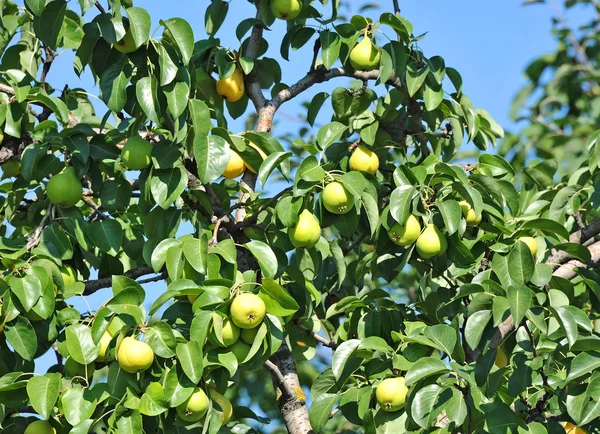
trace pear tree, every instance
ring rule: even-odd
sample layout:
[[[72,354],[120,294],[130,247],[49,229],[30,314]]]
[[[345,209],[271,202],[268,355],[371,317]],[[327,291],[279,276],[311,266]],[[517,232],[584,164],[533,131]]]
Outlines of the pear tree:
[[[339,0],[215,0],[204,2],[204,17],[156,19],[137,1],[4,0],[0,2],[0,308],[0,431],[7,434],[268,433],[398,433],[581,434],[600,430],[600,322],[600,194],[598,3],[587,0],[564,0],[565,11],[574,6],[590,9],[590,23],[575,32],[560,13],[554,21],[558,49],[527,66],[528,86],[516,96],[513,112],[524,130],[507,134],[484,108],[476,107],[464,92],[461,72],[418,46],[427,29],[415,28],[396,0],[380,5]],[[54,65],[58,56],[68,57],[75,73],[98,84],[97,88],[57,87]],[[239,4],[252,11],[235,25],[236,46],[225,44],[223,22]],[[301,109],[302,127],[297,132],[280,122],[280,108],[294,100]],[[307,73],[296,82],[282,72],[284,62]],[[282,41],[270,35],[274,27],[286,30]],[[304,47],[312,57],[297,54]]]

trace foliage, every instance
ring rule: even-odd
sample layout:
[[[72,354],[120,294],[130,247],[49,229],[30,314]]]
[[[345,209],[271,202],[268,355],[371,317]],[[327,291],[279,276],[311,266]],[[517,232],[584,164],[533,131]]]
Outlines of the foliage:
[[[49,421],[58,433],[270,432],[393,432],[561,433],[567,421],[594,431],[599,415],[600,340],[595,325],[600,303],[600,276],[592,269],[600,264],[598,183],[600,175],[595,129],[578,115],[564,120],[589,147],[572,142],[578,154],[559,170],[559,154],[537,153],[543,160],[527,162],[527,142],[520,160],[484,152],[474,162],[458,164],[454,159],[462,145],[473,144],[483,152],[505,135],[503,130],[484,109],[475,108],[462,90],[462,77],[439,56],[427,57],[417,46],[421,37],[400,11],[384,12],[375,18],[338,16],[339,1],[305,1],[300,15],[289,21],[278,59],[265,57],[269,26],[278,25],[267,0],[255,0],[256,15],[237,24],[238,49],[223,47],[216,36],[234,2],[214,0],[206,7],[205,34],[197,40],[189,23],[181,17],[160,21],[160,38],[147,11],[124,0],[109,0],[107,9],[94,1],[26,0],[24,9],[9,0],[0,2],[2,70],[0,74],[1,182],[0,187],[0,426],[5,433],[22,433],[35,416]],[[54,89],[47,80],[58,50],[73,50],[76,74],[89,74],[98,83],[102,104],[93,104],[83,88]],[[307,105],[305,130],[289,141],[270,133],[279,107],[315,85],[323,88]],[[82,199],[72,208],[46,197],[48,181],[68,167],[83,186]],[[385,378],[404,377],[408,392],[403,409],[389,413],[376,404],[375,389]],[[349,55],[362,36],[381,43],[383,33],[394,37],[377,48],[378,69],[354,71]],[[126,143],[141,138],[152,144],[150,164],[145,150],[136,159],[142,170],[127,170],[121,151]],[[196,422],[183,421],[188,398],[200,387],[210,399],[206,415]],[[343,185],[340,214],[326,210],[320,192],[333,181]],[[290,60],[311,71],[295,84],[285,84],[279,63]],[[217,91],[217,80],[228,80],[246,91],[239,101],[225,101]],[[558,52],[556,69],[586,76],[572,86],[591,81],[568,54]],[[234,151],[247,167],[240,180],[222,178]],[[417,220],[427,237],[397,244],[407,222]],[[311,66],[293,57],[295,49],[313,43],[315,55]],[[230,132],[227,122],[250,112],[248,132]],[[561,96],[552,114],[581,106],[578,100]],[[43,374],[34,362],[50,351],[57,361]],[[87,311],[73,307],[93,294],[103,300]],[[254,293],[249,302],[233,302],[240,293]],[[334,110],[330,121],[320,114],[326,103]],[[244,82],[235,82],[234,72],[244,73]],[[131,337],[144,341],[131,350]]]

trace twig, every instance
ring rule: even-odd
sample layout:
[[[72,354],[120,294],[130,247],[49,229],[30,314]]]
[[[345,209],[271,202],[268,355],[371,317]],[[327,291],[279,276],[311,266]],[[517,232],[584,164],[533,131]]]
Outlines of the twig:
[[[93,210],[91,214],[93,216],[94,214],[98,215],[100,219],[104,220],[110,218],[102,212],[100,206],[94,202],[94,200],[89,196],[85,195],[83,196],[82,197],[83,201],[87,203]]]
[[[46,88],[46,81],[47,75],[51,68],[53,62],[57,55],[57,53],[51,48],[48,45],[44,44],[43,47],[45,54],[45,58],[43,64],[42,73],[40,79],[40,83],[45,90]]]
[[[168,277],[168,273],[166,272],[164,272],[156,276],[136,281],[140,284],[150,283],[151,282],[155,282],[166,279]]]
[[[101,289],[109,287],[112,285],[112,277],[113,276],[109,277],[93,280],[86,282],[84,291],[82,295],[90,295],[96,292]],[[122,275],[131,279],[136,279],[142,276],[151,274],[155,274],[154,270],[150,267],[146,265],[141,265],[143,266],[131,269]]]
[[[313,50],[313,58],[311,64],[311,66],[308,72],[309,74],[313,72],[315,69],[319,51],[321,48],[321,42],[319,37],[315,42]]]
[[[208,244],[210,245],[214,245],[218,243],[218,233],[221,226],[224,222],[229,222],[230,220],[229,215],[225,215],[219,218],[218,218],[215,224],[215,226],[213,230],[213,235]]]
[[[365,234],[361,234],[358,238],[354,240],[351,244],[343,249],[343,252],[344,256],[346,255],[359,245],[360,245],[367,235]]]
[[[342,410],[341,409],[340,407],[335,407],[337,408],[333,409],[329,417],[329,419],[331,419]]]
[[[278,366],[270,360],[267,360],[264,364],[265,368],[269,371],[280,390],[281,390],[283,398],[287,401],[297,399],[297,395],[296,394],[290,385],[286,382],[284,377]]]
[[[96,8],[103,14],[105,14],[107,13],[104,7],[97,1],[95,3]]]
[[[401,11],[400,9],[398,0],[393,0],[393,3],[394,11],[396,15],[400,15]]]
[[[41,239],[41,234],[46,225],[46,224],[51,217],[52,212],[53,204],[50,204],[46,210],[46,213],[40,222],[40,223],[33,233],[28,239],[26,246],[26,250],[31,250],[39,244]]]
[[[296,326],[301,330],[325,346],[330,348],[334,350],[338,347],[338,344],[332,341],[326,339],[316,333],[312,330],[306,327],[302,324],[300,322],[296,322]]]

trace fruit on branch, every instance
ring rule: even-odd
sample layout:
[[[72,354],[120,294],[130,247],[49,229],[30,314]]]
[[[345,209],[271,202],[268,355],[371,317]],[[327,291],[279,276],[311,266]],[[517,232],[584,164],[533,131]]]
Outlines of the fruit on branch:
[[[404,226],[397,222],[393,225],[388,232],[390,239],[397,245],[406,247],[414,243],[418,239],[421,232],[421,226],[419,220],[415,216],[410,214]]]
[[[46,187],[46,193],[49,200],[56,206],[62,208],[68,208],[73,206],[79,202],[83,194],[83,188],[81,183],[77,176],[74,168],[70,166],[60,173],[50,178]]]
[[[129,373],[135,373],[146,370],[152,365],[154,358],[154,353],[151,347],[144,342],[139,341],[131,337],[125,337],[121,343],[117,352],[117,361],[123,370]]]
[[[376,400],[382,410],[389,412],[394,412],[399,410],[404,406],[408,389],[405,384],[405,377],[397,377],[395,378],[388,378],[383,380],[376,388]]]
[[[217,92],[221,97],[230,102],[235,102],[241,99],[245,92],[244,77],[242,71],[238,68],[236,68],[231,76],[227,78],[223,79],[218,79],[216,84],[216,88]]]
[[[538,245],[536,239],[532,237],[524,236],[526,237],[521,237],[516,241],[520,241],[526,244],[529,248],[531,252],[534,257],[537,255],[538,249]]]
[[[316,216],[306,209],[300,214],[296,227],[289,229],[289,239],[296,248],[311,248],[315,246],[320,239],[321,229],[319,221]]]
[[[375,175],[379,167],[379,159],[376,153],[375,153],[364,145],[359,145],[354,151],[351,156],[349,162],[350,169],[354,171],[363,171]]]
[[[296,18],[300,13],[303,5],[301,0],[271,0],[270,5],[271,11],[273,15],[277,18],[284,20],[292,20]]]
[[[29,424],[23,434],[56,434],[56,430],[50,425],[50,423],[44,420],[38,420]]]
[[[584,430],[569,422],[568,422],[564,424],[564,429],[566,433],[567,434],[586,434]]]
[[[377,68],[379,66],[381,55],[379,48],[373,44],[369,37],[365,36],[361,41],[354,46],[350,53],[349,59],[352,66],[355,70],[362,71],[370,71]]]
[[[88,380],[92,378],[95,371],[95,362],[85,365],[79,363],[70,356],[68,356],[64,364],[64,375],[69,378],[73,378],[77,377],[84,378]]]
[[[499,368],[503,368],[507,366],[508,364],[508,359],[506,354],[502,348],[503,347],[498,347],[495,359],[495,365]]]
[[[233,409],[230,401],[224,396],[215,390],[211,388],[209,390],[209,395],[212,400],[218,404],[222,411],[222,418],[221,416],[222,426],[229,422],[233,414]]]
[[[15,177],[20,175],[20,171],[21,165],[20,160],[13,158],[5,162],[1,167],[2,173],[4,178],[10,178]],[[0,129],[0,144],[2,140],[2,134]]]
[[[428,224],[425,229],[416,241],[416,248],[418,255],[425,259],[440,255],[446,252],[448,245],[446,238],[434,224]]]
[[[126,32],[123,38],[113,44],[115,49],[120,52],[126,54],[132,53],[132,52],[136,51],[138,47],[137,47],[132,34],[131,26]]]
[[[261,149],[253,143],[249,141],[248,145],[257,151],[260,156],[263,160],[263,161],[267,158],[267,154]],[[257,170],[247,163],[245,163],[247,168],[252,172],[252,173],[257,174]]]
[[[463,215],[466,220],[467,226],[477,226],[482,221],[483,213],[477,216],[471,206],[467,201],[460,201],[460,205]]]
[[[238,362],[238,363],[242,363],[245,359],[251,350],[251,346],[241,340],[236,341],[229,349],[235,356]]]
[[[236,326],[242,329],[251,329],[258,326],[262,321],[266,313],[266,307],[264,301],[256,295],[251,293],[241,293],[233,299],[230,308],[230,318]]]
[[[230,153],[229,160],[224,172],[223,171],[223,176],[228,179],[232,179],[236,178],[241,175],[242,175],[246,168],[246,166],[242,158],[235,151],[231,150]]]
[[[223,319],[222,327],[222,331],[221,335],[223,344],[221,344],[217,338],[214,326],[209,337],[209,342],[218,347],[229,347],[239,340],[240,333],[240,329],[228,318],[225,319]]]
[[[196,387],[194,391],[188,399],[178,406],[177,405],[176,411],[181,419],[187,422],[197,422],[205,415],[209,407],[209,399],[205,392],[200,388]]]
[[[113,360],[112,356],[106,354],[110,343],[113,337],[113,336],[107,329],[102,336],[99,343],[100,345],[100,349],[99,354],[96,360],[100,362],[108,362]]]
[[[324,207],[331,213],[340,215],[348,213],[354,207],[353,197],[342,183],[335,181],[328,184],[324,189],[321,196]]]
[[[153,148],[153,145],[148,141],[139,136],[136,136],[129,138],[123,147],[121,153],[121,161],[129,170],[141,170],[147,168],[151,163],[151,156]]]
[[[242,341],[250,345],[252,345],[255,339],[259,329],[258,325],[257,327],[252,328],[248,329],[242,329],[241,332],[240,336],[241,340]]]
[[[76,277],[75,270],[71,267],[68,265],[63,265],[58,267],[65,286],[76,282]]]

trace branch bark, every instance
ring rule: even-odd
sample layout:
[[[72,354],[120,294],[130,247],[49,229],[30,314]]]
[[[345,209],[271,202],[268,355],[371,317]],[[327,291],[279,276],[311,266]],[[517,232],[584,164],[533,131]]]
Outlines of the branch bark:
[[[585,245],[590,240],[600,233],[600,219],[598,219],[574,233],[569,238],[569,242],[581,244]],[[554,266],[555,268],[562,264],[567,263],[574,258],[566,252],[553,250],[550,256],[547,258],[546,263]]]
[[[86,282],[84,291],[82,295],[90,295],[96,292],[101,289],[109,287],[112,285],[112,277],[113,276],[109,277],[93,280]],[[134,280],[142,276],[152,274],[156,274],[152,268],[146,265],[139,266],[128,271],[123,274],[124,276]],[[159,281],[160,280],[165,277],[161,273]]]

